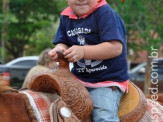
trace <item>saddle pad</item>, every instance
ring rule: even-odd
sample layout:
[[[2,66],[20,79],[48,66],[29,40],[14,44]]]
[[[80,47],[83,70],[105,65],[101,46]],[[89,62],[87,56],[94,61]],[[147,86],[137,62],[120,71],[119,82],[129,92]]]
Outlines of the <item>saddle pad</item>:
[[[35,92],[30,90],[23,90],[25,91],[21,91],[19,92],[25,94],[28,98],[33,109],[35,114],[38,121],[39,122],[50,122],[50,116],[49,112],[50,104],[56,99],[52,100],[54,99],[50,99],[44,94],[39,92]],[[54,96],[56,96],[55,94]]]
[[[156,101],[152,101],[151,99],[147,99],[147,110],[144,116],[139,122],[163,122],[163,106],[162,106]]]

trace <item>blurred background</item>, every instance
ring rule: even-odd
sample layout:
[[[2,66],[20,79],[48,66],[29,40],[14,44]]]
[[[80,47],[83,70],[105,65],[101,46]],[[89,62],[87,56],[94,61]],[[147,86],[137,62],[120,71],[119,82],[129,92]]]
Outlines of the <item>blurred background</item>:
[[[24,78],[29,69],[35,65],[37,65],[33,63],[30,66],[30,62],[31,61],[27,61],[26,65],[29,64],[28,69],[20,66],[9,68],[9,65],[5,66],[8,62],[12,61],[20,57],[33,56],[38,56],[43,49],[49,48],[53,48],[52,40],[54,39],[59,22],[59,17],[61,12],[67,5],[66,0],[6,0],[1,0],[0,3],[0,65],[4,65],[0,69],[0,80],[8,80],[7,84],[15,81],[19,81],[19,79],[10,77],[14,74],[10,72],[13,71],[15,72],[19,70],[22,73],[24,68],[26,71],[22,75]],[[121,0],[107,0],[107,1],[123,19],[127,29],[128,59],[130,78],[131,81],[139,85],[146,95],[150,92],[149,88],[158,88],[158,92],[163,92],[163,84],[159,84],[163,82],[163,59],[160,57],[163,57],[163,5],[163,0],[138,0],[140,1],[132,0],[127,0],[123,3],[121,3]],[[156,79],[153,79],[160,82],[154,84],[151,82],[153,77]],[[157,72],[156,76],[152,76],[153,71]],[[15,88],[20,88],[20,84]],[[21,75],[20,73],[13,77]],[[7,67],[5,71],[3,67]],[[24,79],[21,79],[21,84]],[[37,61],[37,58],[33,59]],[[157,60],[153,59],[160,58]],[[26,66],[22,63],[21,65]],[[17,69],[15,68],[20,67]]]

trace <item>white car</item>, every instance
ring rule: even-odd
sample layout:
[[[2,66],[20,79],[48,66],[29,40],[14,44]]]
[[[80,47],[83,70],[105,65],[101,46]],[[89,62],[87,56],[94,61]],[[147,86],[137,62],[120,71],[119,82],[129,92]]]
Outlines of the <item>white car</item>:
[[[0,64],[0,71],[1,81],[4,80],[4,81],[8,81],[11,86],[18,89],[21,88],[22,84],[24,81],[26,75],[31,68],[37,64],[38,56],[24,56],[26,57],[21,57],[13,60],[5,64]]]

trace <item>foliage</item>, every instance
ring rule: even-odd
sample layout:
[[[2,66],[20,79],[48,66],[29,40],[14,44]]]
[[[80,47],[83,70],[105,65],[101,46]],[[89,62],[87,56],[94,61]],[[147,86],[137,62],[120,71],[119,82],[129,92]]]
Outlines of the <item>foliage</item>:
[[[38,43],[42,43],[45,41],[50,41],[51,42],[50,38],[54,37],[55,33],[52,29],[54,29],[52,25],[56,21],[59,16],[60,12],[67,6],[66,0],[47,0],[49,1],[41,0],[11,0],[9,5],[10,7],[10,11],[7,16],[8,16],[7,35],[7,41],[5,41],[6,45],[5,49],[14,56],[14,58],[21,56],[24,54],[27,55],[28,50],[24,52],[25,47],[29,47],[32,49],[40,50],[45,47],[38,48],[37,45]],[[124,0],[126,1],[122,4],[120,0],[112,0],[114,1],[107,0],[107,1],[123,19],[126,25],[127,31],[128,49],[132,49],[135,53],[141,50],[149,50],[151,45],[159,46],[162,44],[161,40],[163,35],[162,30],[163,22],[162,24],[163,16],[163,12],[162,7],[163,3],[162,0],[153,1],[153,0],[144,1],[142,0],[138,1]],[[2,11],[0,11],[0,31],[3,24],[3,19],[5,15],[2,14]],[[46,30],[50,30],[54,33],[49,34],[49,31],[46,34]],[[156,35],[157,34],[157,38],[152,37],[152,35]],[[138,43],[136,41],[138,40],[142,40]],[[49,42],[45,44],[49,46]],[[0,10],[2,10],[2,6],[1,7],[0,5]],[[31,51],[34,53],[36,50]],[[39,34],[41,36],[38,38]],[[36,45],[37,48],[34,48]],[[1,0],[0,3],[2,5]]]
[[[163,18],[163,10],[161,6],[163,5],[163,1],[162,0],[152,1],[154,0],[142,1],[127,1],[127,0],[122,4],[120,4],[119,1],[108,1],[111,5],[120,15],[123,19],[126,25],[127,31],[127,37],[129,41],[129,46],[127,47],[134,49],[134,52],[136,52],[144,49],[150,51],[152,45],[156,46],[158,48],[162,43],[161,38],[162,40],[163,32],[162,34],[163,22],[162,24]],[[137,43],[134,42],[138,40],[144,40]],[[156,37],[157,34],[157,39]]]
[[[52,23],[50,22],[52,21],[56,21],[60,12],[56,9],[56,0],[47,0],[49,1],[41,0],[11,0],[9,4],[9,8],[10,8],[8,15],[3,15],[1,10],[0,16],[3,20],[4,18],[4,16],[8,16],[7,24],[2,22],[4,22],[5,21],[0,21],[2,23],[0,27],[0,28],[2,31],[3,27],[2,25],[6,24],[7,28],[5,31],[6,34],[7,32],[7,36],[5,42],[5,49],[15,58],[22,56],[23,56],[23,54],[24,48],[26,44],[30,43],[30,39],[33,34],[37,31],[43,28],[50,27]]]
[[[24,51],[24,55],[32,55],[30,54],[36,55],[40,53],[40,51],[46,48],[52,48],[55,46],[52,44],[52,40],[54,39],[56,31],[57,31],[58,25],[58,20],[56,23],[52,23],[51,26],[48,26],[37,31],[35,32],[37,33],[33,33],[29,40],[29,42],[30,43],[26,44]]]

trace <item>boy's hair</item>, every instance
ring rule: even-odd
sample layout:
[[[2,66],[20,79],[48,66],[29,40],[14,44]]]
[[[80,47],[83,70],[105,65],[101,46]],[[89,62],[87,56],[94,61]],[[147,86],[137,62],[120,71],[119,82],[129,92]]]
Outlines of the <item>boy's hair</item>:
[[[37,63],[39,64],[37,65],[41,65],[46,66],[48,63],[49,62],[53,61],[52,60],[52,59],[48,54],[48,52],[52,49],[49,48],[44,50],[43,50],[40,55]]]

